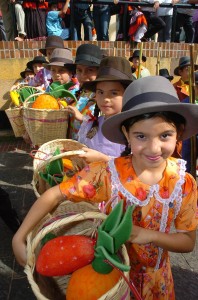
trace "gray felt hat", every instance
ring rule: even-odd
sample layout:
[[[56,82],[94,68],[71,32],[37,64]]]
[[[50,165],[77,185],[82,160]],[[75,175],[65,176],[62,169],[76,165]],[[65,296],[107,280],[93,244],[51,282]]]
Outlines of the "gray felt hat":
[[[166,111],[174,112],[184,117],[186,121],[185,129],[181,139],[186,139],[198,133],[198,105],[194,104],[185,103],[181,103],[179,100],[175,89],[168,79],[161,76],[149,76],[136,80],[128,86],[124,93],[122,111],[114,116],[108,118],[104,123],[102,127],[102,131],[105,137],[109,140],[116,143],[125,144],[126,140],[122,132],[121,127],[124,121],[133,117],[147,113]]]

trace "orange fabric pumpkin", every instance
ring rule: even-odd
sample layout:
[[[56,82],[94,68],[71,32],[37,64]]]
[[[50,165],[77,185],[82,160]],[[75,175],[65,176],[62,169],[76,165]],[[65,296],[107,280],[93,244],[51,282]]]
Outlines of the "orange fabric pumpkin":
[[[96,272],[93,268],[91,264],[88,265],[73,272],[68,284],[68,286],[66,292],[66,299],[69,300],[96,300],[99,298],[111,289],[116,285],[121,275],[117,269],[113,269],[109,274],[103,274]]]
[[[57,100],[55,98],[48,94],[43,94],[39,96],[38,96],[32,106],[32,108],[37,109],[53,109],[57,110],[59,109],[59,105]]]

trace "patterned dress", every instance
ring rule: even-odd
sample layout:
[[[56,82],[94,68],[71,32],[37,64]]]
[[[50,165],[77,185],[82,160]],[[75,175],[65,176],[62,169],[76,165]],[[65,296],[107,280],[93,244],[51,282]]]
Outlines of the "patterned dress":
[[[156,184],[151,186],[141,182],[137,176],[133,168],[131,156],[117,158],[108,163],[96,162],[87,166],[70,180],[60,184],[60,190],[66,198],[76,202],[80,201],[101,202],[105,202],[109,201],[111,209],[121,200],[125,201],[126,206],[135,204],[136,207],[133,213],[133,223],[144,228],[169,233],[172,223],[178,231],[191,231],[196,229],[198,221],[197,213],[197,192],[196,183],[192,176],[185,172],[185,163],[182,159],[169,158],[161,180]],[[150,300],[158,299],[163,300],[171,300],[175,299],[173,281],[168,251],[162,249],[151,243],[143,245],[129,243],[128,250],[131,266],[130,277],[139,291],[143,299]]]

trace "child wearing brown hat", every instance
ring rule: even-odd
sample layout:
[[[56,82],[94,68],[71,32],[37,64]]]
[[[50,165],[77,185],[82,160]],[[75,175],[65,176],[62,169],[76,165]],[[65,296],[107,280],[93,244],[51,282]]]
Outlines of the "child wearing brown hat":
[[[161,76],[150,76],[133,81],[126,89],[123,96],[122,112],[107,118],[103,125],[102,130],[105,137],[114,143],[126,145],[127,155],[113,159],[108,162],[95,162],[88,165],[70,179],[46,191],[33,205],[13,239],[13,248],[17,261],[24,266],[26,262],[26,238],[28,234],[40,221],[43,217],[65,199],[75,202],[86,201],[96,203],[106,202],[106,214],[115,207],[118,202],[124,202],[124,207],[135,205],[131,218],[133,225],[130,237],[127,243],[127,248],[130,264],[130,279],[137,289],[140,295],[139,299],[157,299],[164,300],[175,299],[174,286],[169,256],[169,251],[181,253],[191,252],[195,245],[197,223],[197,187],[195,179],[189,174],[185,172],[185,161],[171,157],[177,140],[189,138],[198,132],[197,122],[198,118],[198,106],[193,104],[181,103],[178,98],[175,89],[169,81]],[[171,232],[172,225],[176,230]],[[114,236],[109,232],[112,240]]]
[[[83,87],[95,93],[95,99],[96,103],[93,116],[91,115],[83,116],[76,108],[68,106],[68,110],[74,113],[75,118],[82,122],[78,134],[78,141],[90,148],[82,148],[86,152],[80,156],[85,158],[88,163],[101,160],[109,160],[111,156],[118,157],[124,149],[122,145],[112,143],[103,136],[101,129],[105,119],[121,111],[122,99],[123,94],[126,88],[132,81],[132,76],[130,66],[130,64],[127,59],[120,57],[112,56],[108,56],[101,61],[97,76],[94,81],[84,82]]]

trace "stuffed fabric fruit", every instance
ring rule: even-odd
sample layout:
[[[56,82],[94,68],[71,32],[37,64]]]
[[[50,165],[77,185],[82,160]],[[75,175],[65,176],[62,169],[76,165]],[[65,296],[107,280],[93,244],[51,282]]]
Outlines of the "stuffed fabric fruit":
[[[123,201],[120,201],[115,207],[106,219],[99,227],[97,240],[95,248],[94,259],[92,263],[74,272],[71,276],[66,291],[66,300],[96,300],[106,293],[115,286],[121,276],[119,269],[123,271],[129,271],[130,267],[123,264],[118,251],[122,244],[124,244],[129,238],[132,228],[132,212],[134,207],[129,206],[124,214],[123,211]],[[117,267],[113,269],[112,265]],[[108,265],[107,261],[111,262]]]
[[[46,276],[60,276],[69,274],[73,272],[78,269],[90,264],[94,257],[94,252],[95,240],[91,238],[85,236],[79,235],[72,235],[68,236],[61,236],[53,239],[49,241],[45,244],[41,250],[37,259],[36,265],[36,269],[39,274]]]
[[[58,101],[52,96],[48,94],[43,94],[39,96],[38,96],[32,105],[32,108],[37,109],[51,109],[56,110],[60,109],[59,106]]]

